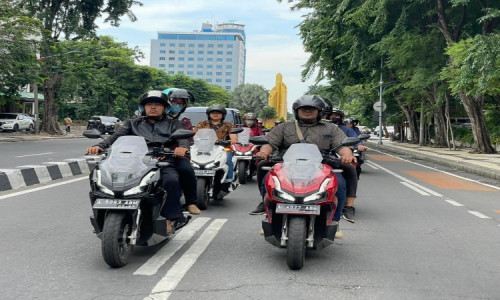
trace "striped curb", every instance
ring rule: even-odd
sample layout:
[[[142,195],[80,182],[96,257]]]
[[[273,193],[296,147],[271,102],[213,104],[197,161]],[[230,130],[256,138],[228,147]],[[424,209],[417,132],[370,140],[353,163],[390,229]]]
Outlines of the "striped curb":
[[[47,162],[40,165],[30,165],[20,166],[15,169],[0,169],[0,192],[15,189],[21,188],[37,184],[46,183],[51,181],[80,175],[89,174],[96,164],[99,159],[95,157],[91,157],[84,159],[67,159],[61,162]]]

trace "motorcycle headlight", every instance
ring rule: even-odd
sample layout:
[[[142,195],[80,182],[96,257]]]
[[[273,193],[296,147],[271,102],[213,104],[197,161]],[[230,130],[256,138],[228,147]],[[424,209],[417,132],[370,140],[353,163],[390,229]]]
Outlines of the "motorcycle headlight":
[[[248,151],[244,153],[242,154],[244,155],[252,155],[252,151]]]
[[[199,169],[200,167],[200,166],[192,161],[191,162],[191,166],[194,168]]]
[[[245,155],[243,152],[239,151],[235,151],[234,154],[237,155]]]
[[[281,189],[281,185],[278,178],[276,176],[272,176],[272,178],[276,186],[273,190],[273,196],[277,198],[279,198],[290,201],[295,201],[295,198],[291,195],[287,193]]]
[[[318,201],[327,197],[328,193],[326,190],[326,188],[332,179],[328,178],[326,179],[325,179],[323,183],[322,183],[318,192],[312,194],[304,198],[304,202]]]
[[[128,196],[138,194],[144,192],[144,188],[149,184],[149,180],[156,174],[156,170],[145,175],[138,186],[136,186],[125,191],[124,191],[123,195],[126,196]]]
[[[220,163],[220,161],[215,161],[217,162],[213,162],[206,165],[205,168],[208,169],[219,167]]]
[[[101,172],[100,170],[96,170],[96,178],[97,176],[96,184],[100,191],[104,193],[109,195],[114,196],[114,192],[102,184],[101,179]]]

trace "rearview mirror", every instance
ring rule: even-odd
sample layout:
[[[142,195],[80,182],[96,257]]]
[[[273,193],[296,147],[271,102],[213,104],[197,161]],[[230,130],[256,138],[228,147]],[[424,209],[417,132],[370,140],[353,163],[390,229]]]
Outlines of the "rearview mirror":
[[[342,146],[353,146],[357,144],[361,141],[359,138],[355,137],[345,137],[342,142]]]
[[[231,134],[237,134],[243,132],[243,128],[233,128],[230,133]]]
[[[253,136],[255,137],[250,137],[249,142],[256,145],[261,145],[268,144],[268,140],[267,137],[263,136]]]
[[[362,133],[364,134],[360,134],[357,138],[359,138],[361,140],[366,140],[370,138],[370,134]]]
[[[192,137],[196,134],[193,131],[185,129],[179,129],[175,131],[174,132],[171,136],[171,139],[187,139]]]
[[[88,138],[93,139],[101,138],[101,132],[99,130],[95,129],[91,129],[83,132],[83,135]]]

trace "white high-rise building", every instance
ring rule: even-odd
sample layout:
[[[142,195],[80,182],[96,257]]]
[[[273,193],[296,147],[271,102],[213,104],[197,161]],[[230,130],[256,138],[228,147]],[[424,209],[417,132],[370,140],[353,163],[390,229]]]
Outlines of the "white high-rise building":
[[[226,23],[215,25],[208,23],[202,23],[202,31],[188,32],[158,32],[158,38],[151,41],[150,66],[163,70],[170,74],[184,74],[192,78],[205,80],[209,84],[213,84],[232,91],[239,85],[243,84],[245,79],[245,65],[246,57],[244,25],[232,23]]]

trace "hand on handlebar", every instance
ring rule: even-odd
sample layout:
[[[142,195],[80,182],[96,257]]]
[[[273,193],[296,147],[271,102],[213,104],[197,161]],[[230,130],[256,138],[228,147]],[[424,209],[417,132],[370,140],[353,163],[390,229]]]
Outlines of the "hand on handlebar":
[[[185,155],[188,150],[187,148],[179,147],[178,147],[174,149],[174,153],[173,156],[176,157],[184,157]]]
[[[269,155],[268,153],[262,152],[258,151],[260,152],[258,152],[254,155],[258,158],[265,160],[267,160],[267,159]]]
[[[361,152],[366,150],[367,148],[367,147],[363,145],[358,145],[360,146],[357,146],[358,151],[362,151]]]
[[[98,154],[104,150],[100,147],[98,146],[94,146],[92,147],[88,147],[86,150],[86,154],[89,154],[94,155]]]
[[[341,158],[341,162],[344,164],[349,164],[353,162],[357,162],[357,159],[352,155],[342,155]]]

